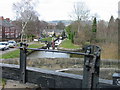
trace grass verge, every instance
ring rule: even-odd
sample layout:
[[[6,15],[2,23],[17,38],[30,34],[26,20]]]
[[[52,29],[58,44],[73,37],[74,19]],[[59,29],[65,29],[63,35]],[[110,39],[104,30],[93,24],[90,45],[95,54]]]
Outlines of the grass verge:
[[[17,50],[11,51],[2,55],[1,57],[0,55],[0,58],[5,59],[14,58],[18,58],[20,53],[20,50],[18,48]],[[29,48],[39,48],[43,46],[43,44],[37,43],[33,44],[32,44],[27,47]]]
[[[5,87],[6,83],[6,79],[0,78],[0,84],[2,87],[3,89]]]
[[[81,47],[72,43],[71,44],[71,40],[67,39],[65,40],[61,43],[59,47],[70,49],[77,49]]]
[[[52,37],[49,37],[41,39],[41,41],[52,41]]]
[[[111,43],[103,43],[105,44],[101,43],[97,45],[101,47],[101,58],[104,59],[112,59],[115,60],[113,59],[118,60],[118,44],[116,43],[117,44]]]

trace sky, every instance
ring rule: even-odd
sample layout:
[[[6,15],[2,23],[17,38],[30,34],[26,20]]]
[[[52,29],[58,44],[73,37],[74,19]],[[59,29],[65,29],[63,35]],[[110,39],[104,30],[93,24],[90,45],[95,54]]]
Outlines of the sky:
[[[42,20],[48,21],[57,20],[69,20],[73,19],[69,16],[73,14],[73,7],[75,2],[83,1],[85,2],[87,6],[90,11],[91,15],[93,15],[97,13],[99,19],[103,19],[104,20],[109,21],[109,20],[112,14],[113,15],[115,19],[116,18],[118,17],[118,4],[119,0],[39,0],[39,3],[37,7],[36,6],[36,10],[39,14],[39,19]],[[12,8],[12,4],[18,1],[21,1],[19,0],[1,0],[0,3],[0,16],[4,16],[5,18],[9,18],[13,20],[15,19],[15,13],[14,13]]]

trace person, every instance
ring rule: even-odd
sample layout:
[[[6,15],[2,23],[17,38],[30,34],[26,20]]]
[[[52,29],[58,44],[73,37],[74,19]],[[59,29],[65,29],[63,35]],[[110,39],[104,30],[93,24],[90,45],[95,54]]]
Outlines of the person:
[[[55,49],[55,43],[56,42],[52,41],[52,49]]]
[[[49,50],[50,46],[50,42],[47,43],[47,47]]]
[[[47,43],[47,49],[49,49],[49,43]]]

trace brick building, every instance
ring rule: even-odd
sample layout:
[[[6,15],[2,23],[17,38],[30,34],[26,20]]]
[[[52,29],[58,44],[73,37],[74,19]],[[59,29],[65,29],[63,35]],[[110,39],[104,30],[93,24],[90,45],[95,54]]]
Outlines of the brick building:
[[[0,40],[4,40],[15,39],[19,36],[19,33],[18,33],[16,28],[15,25],[14,26],[9,18],[4,19],[4,18],[2,15],[0,18]]]

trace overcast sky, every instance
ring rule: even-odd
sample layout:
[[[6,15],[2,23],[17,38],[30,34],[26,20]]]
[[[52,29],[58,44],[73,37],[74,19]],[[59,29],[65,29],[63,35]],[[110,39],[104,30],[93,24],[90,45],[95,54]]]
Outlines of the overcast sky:
[[[78,2],[82,0],[39,0],[39,3],[37,8],[36,9],[39,14],[40,14],[39,18],[42,20],[48,21],[55,20],[70,20],[71,18],[69,17],[72,13],[74,2]],[[118,15],[117,10],[118,12],[118,4],[119,0],[83,0],[81,1],[85,1],[86,4],[89,9],[90,9],[91,13],[92,14],[97,13],[100,17],[100,19],[103,19],[108,21],[109,20],[111,15],[113,15],[116,19]],[[0,16],[5,16],[3,17],[8,18],[15,19],[15,15],[12,9],[12,4],[17,1],[20,1],[18,0],[1,0],[0,3]]]

